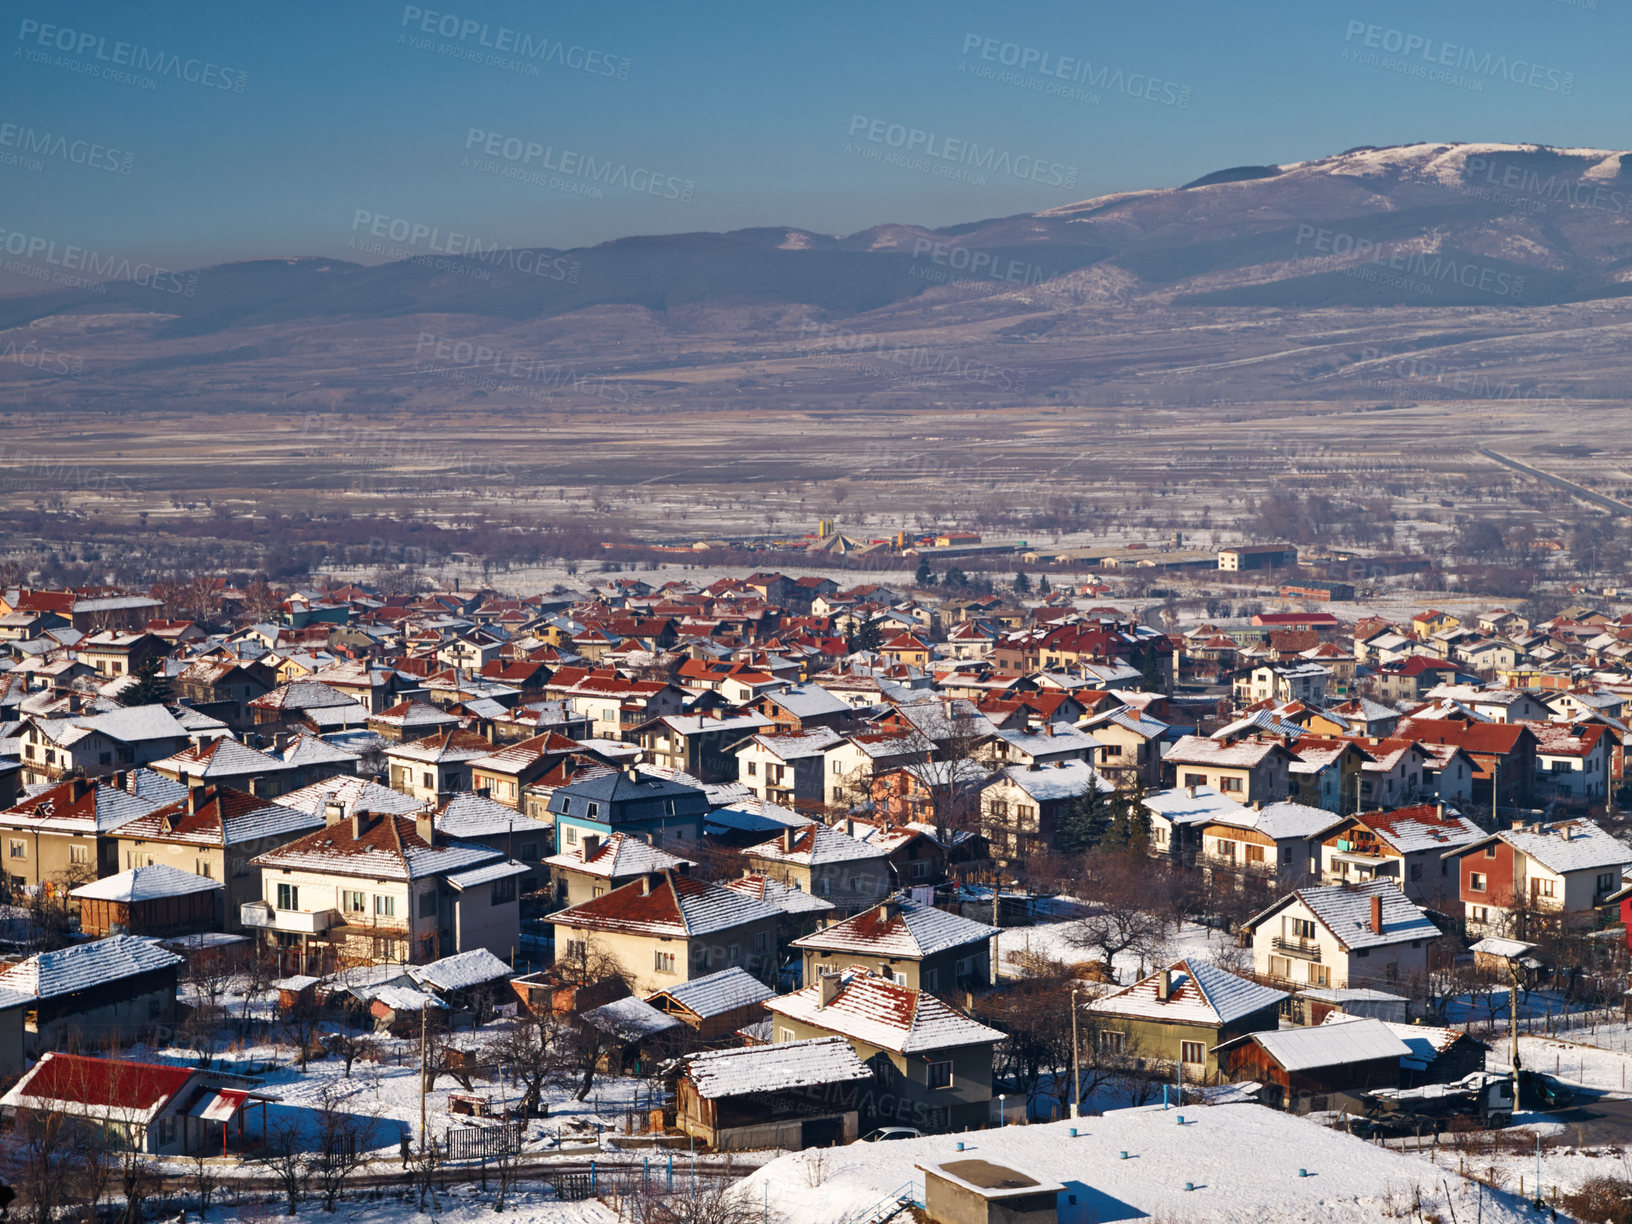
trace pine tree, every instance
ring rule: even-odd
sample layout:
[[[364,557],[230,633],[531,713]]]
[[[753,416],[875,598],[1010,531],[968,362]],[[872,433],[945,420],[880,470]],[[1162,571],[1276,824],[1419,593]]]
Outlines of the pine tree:
[[[1056,830],[1055,845],[1058,850],[1068,853],[1080,852],[1098,846],[1104,838],[1113,816],[1110,804],[1094,779],[1069,804]]]
[[[1048,595],[1052,593],[1052,588],[1046,575],[1041,575],[1037,585],[1037,591],[1039,595]]]
[[[1018,594],[1024,595],[1030,591],[1031,585],[1028,576],[1022,571],[1016,571],[1014,578],[1013,589]]]
[[[876,651],[882,644],[882,634],[876,622],[868,621],[855,628],[848,641],[848,649],[850,653]]]
[[[1144,651],[1141,667],[1141,689],[1146,692],[1163,692],[1163,684],[1156,650],[1148,645]]]
[[[134,666],[130,674],[135,680],[119,694],[119,699],[125,706],[134,706],[162,704],[171,700],[173,695],[169,681],[162,675],[160,660],[155,656],[150,655]]]
[[[918,566],[915,575],[916,584],[923,587],[936,585],[934,573],[927,558],[922,558]]]

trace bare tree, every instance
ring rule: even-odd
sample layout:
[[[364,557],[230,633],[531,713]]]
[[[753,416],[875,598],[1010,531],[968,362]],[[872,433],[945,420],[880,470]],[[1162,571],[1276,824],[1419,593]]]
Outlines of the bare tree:
[[[524,1119],[537,1114],[545,1091],[560,1081],[567,1070],[566,1052],[563,1047],[561,1025],[551,1016],[540,1016],[524,1009],[515,1021],[489,1048],[501,1067],[521,1088],[520,1114]]]
[[[119,1170],[121,1188],[125,1202],[124,1224],[141,1224],[143,1205],[147,1199],[158,1193],[163,1186],[157,1165],[134,1143],[129,1143],[122,1149]]]
[[[325,1211],[332,1213],[348,1179],[368,1162],[369,1153],[374,1146],[379,1123],[377,1115],[355,1113],[346,1107],[348,1094],[340,1091],[333,1081],[327,1081],[320,1091],[316,1112],[318,1148],[311,1161],[311,1178]]]
[[[310,1165],[298,1124],[291,1119],[271,1124],[255,1162],[276,1186],[287,1207],[287,1215],[296,1216],[299,1204],[306,1198],[310,1179]]]
[[[199,1200],[199,1212],[201,1219],[206,1217],[214,1194],[219,1185],[219,1177],[213,1166],[210,1165],[208,1150],[202,1148],[190,1157],[189,1180]]]
[[[1091,912],[1072,926],[1067,938],[1073,946],[1094,954],[1110,971],[1118,954],[1136,953],[1142,961],[1155,960],[1166,948],[1166,925],[1164,919],[1146,908],[1153,900],[1143,873],[1127,854],[1097,853],[1084,856],[1075,892],[1091,907]]]
[[[741,1189],[733,1173],[731,1161],[728,1157],[715,1176],[699,1180],[696,1185],[667,1189],[654,1182],[638,1194],[632,1206],[634,1217],[640,1224],[759,1224],[773,1220],[780,1224],[780,1215],[767,1212],[763,1202],[756,1201]]]
[[[325,1043],[327,1050],[342,1060],[346,1079],[351,1078],[353,1066],[357,1059],[371,1053],[379,1047],[376,1039],[370,1034],[352,1029],[348,1027],[329,1035]]]

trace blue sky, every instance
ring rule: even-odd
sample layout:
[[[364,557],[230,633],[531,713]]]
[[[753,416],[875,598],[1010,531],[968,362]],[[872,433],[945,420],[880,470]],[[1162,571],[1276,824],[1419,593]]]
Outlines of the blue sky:
[[[0,4],[0,229],[182,269],[237,258],[321,254],[378,261],[382,246],[413,254],[449,245],[450,232],[485,245],[575,247],[630,234],[788,224],[838,234],[889,221],[942,225],[1038,209],[1129,188],[1172,185],[1229,165],[1309,159],[1355,145],[1430,140],[1506,140],[1626,148],[1632,89],[1623,61],[1632,27],[1630,0],[1356,3],[1074,0],[1070,3],[568,4],[476,3],[56,3]],[[996,150],[1022,173],[936,174],[960,141]],[[937,155],[889,164],[910,130]],[[354,243],[394,224],[407,243],[375,238],[373,254]],[[512,44],[524,37],[543,57],[523,60]],[[105,77],[108,70],[148,78],[133,84]]]

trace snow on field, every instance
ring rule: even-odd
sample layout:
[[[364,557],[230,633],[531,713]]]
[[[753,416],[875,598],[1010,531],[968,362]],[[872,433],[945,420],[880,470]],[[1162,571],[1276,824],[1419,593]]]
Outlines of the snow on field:
[[[474,1185],[453,1187],[441,1193],[440,1208],[429,1215],[442,1224],[476,1224],[496,1218],[519,1224],[615,1224],[619,1217],[613,1209],[597,1198],[578,1202],[558,1202],[524,1186],[512,1195],[502,1216],[493,1216],[493,1194]],[[334,1214],[324,1213],[319,1204],[303,1203],[298,1217],[289,1217],[281,1204],[213,1205],[208,1217],[212,1224],[273,1224],[294,1219],[310,1224],[406,1224],[410,1221],[421,1222],[429,1217],[418,1214],[417,1202],[392,1196],[359,1203],[342,1200]]]
[[[742,1194],[755,1205],[768,1190],[770,1216],[787,1224],[838,1224],[912,1182],[922,1191],[923,1175],[913,1167],[966,1159],[990,1161],[1061,1185],[1059,1217],[1063,1224],[1146,1216],[1170,1222],[1207,1221],[1244,1224],[1355,1224],[1393,1217],[1413,1219],[1412,1200],[1420,1194],[1424,1215],[1510,1224],[1532,1217],[1516,1196],[1475,1185],[1454,1172],[1257,1105],[1162,1111],[1160,1106],[1121,1110],[1107,1117],[803,1152],[781,1157],[743,1180]]]
[[[1431,1179],[1437,1179],[1444,1171],[1463,1172],[1466,1176],[1526,1198],[1534,1194],[1538,1159],[1534,1148],[1527,1146],[1530,1136],[1539,1132],[1543,1139],[1540,1169],[1545,1201],[1554,1201],[1559,1195],[1577,1192],[1584,1183],[1596,1177],[1614,1177],[1632,1180],[1632,1161],[1621,1147],[1580,1147],[1567,1143],[1574,1129],[1558,1122],[1541,1122],[1531,1126],[1518,1126],[1502,1133],[1514,1141],[1509,1149],[1460,1152],[1450,1145],[1423,1148],[1412,1155],[1432,1167]]]
[[[1520,1035],[1519,1044],[1521,1066],[1555,1076],[1568,1083],[1578,1084],[1616,1097],[1632,1091],[1632,1055],[1551,1038]],[[1493,1040],[1491,1052],[1487,1056],[1487,1065],[1493,1069],[1506,1069],[1510,1046],[1504,1036]]]
[[[999,975],[1007,977],[1024,976],[1023,962],[1032,957],[1041,957],[1069,964],[1093,959],[1095,954],[1074,945],[1071,938],[1081,924],[1081,919],[1024,927],[1004,928],[998,937]],[[1177,933],[1169,933],[1157,956],[1141,958],[1137,953],[1118,954],[1112,961],[1120,983],[1131,983],[1158,966],[1182,958],[1192,957],[1212,963],[1229,962],[1240,957],[1242,951],[1231,937],[1214,929],[1193,923],[1185,923]]]

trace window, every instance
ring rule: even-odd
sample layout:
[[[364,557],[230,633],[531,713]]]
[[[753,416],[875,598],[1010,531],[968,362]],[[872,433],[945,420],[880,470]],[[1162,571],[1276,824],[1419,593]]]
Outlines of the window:
[[[763,931],[756,934],[754,938],[754,949],[756,954],[763,955],[769,951],[769,937],[768,933]]]
[[[1596,885],[1596,891],[1600,892],[1606,892],[1612,890],[1615,885],[1615,875],[1612,873],[1604,873],[1597,876]]]
[[[832,761],[832,767],[831,772],[836,776],[841,774],[842,770],[842,766],[839,760],[836,759]]]
[[[491,893],[491,904],[496,906],[515,902],[517,897],[517,883],[515,877],[511,877],[493,882]]]
[[[1308,966],[1308,981],[1311,986],[1321,987],[1330,986],[1330,970],[1328,966],[1311,962]]]
[[[1098,1043],[1101,1052],[1116,1055],[1122,1053],[1125,1043],[1125,1034],[1118,1031],[1102,1030],[1098,1035]]]
[[[932,1089],[938,1089],[951,1088],[953,1081],[953,1063],[949,1060],[928,1061],[926,1082],[928,1087]]]
[[[578,831],[576,826],[566,826],[566,840],[569,845],[576,845],[578,842]]]
[[[1218,852],[1222,857],[1234,859],[1237,844],[1233,841],[1220,838],[1217,841]]]
[[[1484,924],[1488,922],[1488,908],[1483,906],[1472,906],[1469,911],[1470,920],[1479,924]]]
[[[366,910],[366,901],[364,892],[356,890],[344,890],[342,894],[342,909],[345,914],[363,914]]]
[[[1495,843],[1485,846],[1484,857],[1490,859],[1494,859],[1497,854],[1497,847]]]
[[[586,804],[586,808],[587,816],[591,818],[598,818],[599,814],[599,803],[591,801]]]
[[[433,773],[426,772],[422,774],[422,785],[424,789],[434,789],[435,785],[435,777]]]
[[[1469,877],[1469,890],[1472,892],[1481,893],[1486,891],[1486,877],[1483,873],[1475,872],[1470,872]]]
[[[395,909],[395,896],[383,895],[375,895],[374,902],[374,911],[376,918],[387,917],[394,917]]]
[[[791,1042],[797,1039],[793,1030],[789,1028],[784,1027],[779,1029],[779,1033],[778,1040],[782,1042]]]
[[[654,951],[654,971],[668,973],[675,973],[675,956],[674,952]]]
[[[1198,787],[1207,785],[1207,777],[1203,774],[1185,774],[1182,785],[1187,787],[1194,786]]]
[[[923,971],[921,986],[924,991],[935,992],[938,988],[938,970],[934,968],[930,968]]]
[[[1538,897],[1550,898],[1554,896],[1554,886],[1555,882],[1551,879],[1541,878],[1531,878],[1531,891],[1533,896]]]
[[[200,859],[195,861],[196,874],[205,879],[212,879],[211,873],[212,867],[209,860]]]
[[[819,887],[818,891],[821,895],[826,896],[831,894],[831,879],[827,877],[823,877],[818,881]]]
[[[1181,1041],[1181,1063],[1202,1065],[1205,1061],[1205,1043],[1198,1041]]]
[[[299,910],[298,889],[295,885],[280,883],[277,887],[277,908],[281,910]]]
[[[15,838],[9,839],[9,857],[16,859],[27,859],[27,844],[25,839]]]
[[[1226,793],[1235,792],[1241,792],[1244,788],[1242,779],[1233,777],[1221,777],[1219,784],[1219,790]]]
[[[1248,842],[1245,846],[1245,861],[1249,863],[1263,863],[1265,859],[1264,846]]]
[[[538,860],[538,842],[523,842],[519,848],[519,857],[524,860]]]
[[[749,776],[757,776],[757,763],[751,759],[746,762],[746,774]]]
[[[1414,881],[1422,879],[1422,863],[1412,863],[1409,868],[1409,878]]]
[[[1283,980],[1290,980],[1290,958],[1271,956],[1268,962],[1269,976]]]
[[[914,879],[922,879],[929,876],[932,863],[928,860],[917,860],[912,862],[911,867],[911,874]]]
[[[70,862],[74,864],[84,864],[88,862],[88,848],[80,844],[75,844],[70,846]]]
[[[438,899],[436,891],[432,890],[421,894],[418,904],[418,913],[421,918],[436,917],[438,910]]]
[[[729,945],[727,965],[733,967],[741,965],[742,953],[741,944],[733,943]]]
[[[1291,936],[1298,939],[1311,940],[1315,939],[1315,922],[1311,920],[1292,918],[1289,922]]]

